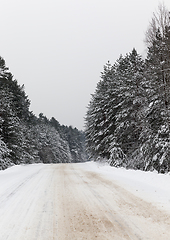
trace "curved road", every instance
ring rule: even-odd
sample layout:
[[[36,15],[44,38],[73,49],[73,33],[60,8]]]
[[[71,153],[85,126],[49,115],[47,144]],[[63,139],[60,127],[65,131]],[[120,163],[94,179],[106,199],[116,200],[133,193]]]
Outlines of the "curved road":
[[[43,165],[33,173],[25,177],[22,182],[15,182],[9,187],[5,191],[0,197],[0,240],[50,240],[54,239],[65,240],[80,240],[84,239],[91,240],[95,239],[106,240],[140,239],[161,240],[170,239],[170,215],[159,210],[151,204],[133,195],[125,189],[94,172],[83,169],[81,164],[56,164],[51,165]]]

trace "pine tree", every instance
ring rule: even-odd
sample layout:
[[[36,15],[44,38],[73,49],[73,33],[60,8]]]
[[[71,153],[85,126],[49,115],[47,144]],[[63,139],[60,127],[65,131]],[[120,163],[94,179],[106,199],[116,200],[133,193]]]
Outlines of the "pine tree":
[[[0,139],[0,170],[4,170],[5,169],[13,164],[10,158],[10,151],[4,142]]]
[[[121,107],[116,116],[116,129],[115,133],[116,141],[120,146],[124,153],[128,154],[132,152],[136,148],[139,146],[138,140],[142,129],[142,125],[140,115],[142,111],[143,105],[146,100],[145,92],[144,88],[145,84],[144,69],[144,62],[140,55],[139,56],[134,48],[132,52],[121,59],[119,61],[116,65],[116,73],[119,80],[119,84],[118,89],[119,92],[118,97],[120,100]]]
[[[21,138],[20,136],[21,132],[20,125],[20,121],[13,110],[12,107],[13,94],[6,89],[2,90],[0,90],[0,115],[2,119],[1,128],[1,136],[2,140],[7,146],[11,151],[10,150],[11,160],[16,164],[18,164],[20,162],[20,158],[21,148],[20,150]]]
[[[147,134],[147,140],[143,146],[144,151],[146,151],[148,160],[147,169],[155,169],[160,172],[168,171],[170,168],[169,155],[170,157],[170,148],[169,144],[170,140],[170,101],[169,97],[170,93],[170,42],[170,24],[168,16],[168,10],[163,6],[159,6],[159,14],[157,15],[155,14],[152,21],[155,21],[154,30],[152,25],[150,28],[150,32],[152,32],[152,36],[149,43],[148,48],[148,52],[146,62],[146,73],[148,81],[147,83],[148,95],[148,101],[149,103],[146,116],[147,121],[149,125],[151,135]]]
[[[92,99],[89,105],[86,118],[86,134],[88,151],[90,152],[91,156],[96,159],[101,157],[110,158],[113,165],[116,148],[118,153],[117,156],[124,156],[123,158],[125,161],[125,154],[129,154],[139,145],[138,142],[141,130],[140,113],[145,99],[144,82],[144,62],[140,55],[139,56],[134,48],[132,52],[124,57],[120,56],[116,63],[112,67],[109,63],[104,67],[104,71],[101,76],[102,80],[98,84],[94,95],[92,95]],[[118,166],[117,159],[114,163]]]
[[[87,141],[86,139],[87,150],[91,158],[97,159],[98,157],[109,158],[110,154],[108,150],[110,143],[110,139],[111,135],[108,133],[112,132],[113,133],[115,129],[115,113],[118,107],[117,96],[115,91],[112,87],[116,81],[114,81],[114,70],[109,62],[104,66],[104,70],[101,74],[101,80],[97,85],[95,93],[92,96],[92,98],[89,104],[88,109],[86,116],[86,128],[85,132]],[[113,102],[116,102],[116,107],[109,108],[111,103],[113,106]]]

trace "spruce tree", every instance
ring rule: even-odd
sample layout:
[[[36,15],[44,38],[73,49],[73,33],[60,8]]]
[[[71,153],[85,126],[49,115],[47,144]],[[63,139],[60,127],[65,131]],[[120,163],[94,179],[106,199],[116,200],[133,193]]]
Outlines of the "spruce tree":
[[[148,79],[150,79],[149,86],[150,91],[149,94],[149,103],[150,101],[147,117],[150,127],[152,131],[152,140],[150,143],[152,151],[150,151],[150,162],[147,169],[153,168],[160,172],[169,171],[170,167],[170,163],[169,159],[170,155],[170,148],[169,144],[170,140],[170,101],[169,97],[170,93],[170,54],[169,56],[170,48],[170,27],[165,25],[164,27],[164,31],[160,32],[159,27],[157,30],[156,35],[153,41],[150,45],[148,49],[148,53],[146,61],[146,70]]]
[[[96,88],[95,94],[93,95],[87,111],[86,120],[86,128],[87,148],[92,157],[96,159],[102,157],[109,159],[111,159],[112,165],[114,165],[113,155],[117,152],[119,156],[124,156],[122,161],[126,161],[125,154],[129,155],[139,144],[138,142],[141,130],[141,124],[138,112],[142,109],[145,97],[144,84],[144,62],[140,55],[139,56],[134,48],[131,53],[126,55],[125,57],[121,56],[112,67],[109,63],[106,65],[102,74],[101,79]],[[118,166],[117,159],[114,163]]]

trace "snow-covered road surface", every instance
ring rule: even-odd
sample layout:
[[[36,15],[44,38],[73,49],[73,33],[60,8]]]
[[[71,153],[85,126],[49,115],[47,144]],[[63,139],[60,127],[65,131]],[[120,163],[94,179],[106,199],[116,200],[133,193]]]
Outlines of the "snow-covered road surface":
[[[159,175],[155,173],[146,173],[139,171],[117,169],[90,162],[90,163],[45,165],[41,164],[21,166],[16,166],[0,172],[0,240],[50,240],[54,239],[65,240],[97,239],[104,240],[142,239],[161,240],[166,240],[170,239],[170,184],[170,175]]]

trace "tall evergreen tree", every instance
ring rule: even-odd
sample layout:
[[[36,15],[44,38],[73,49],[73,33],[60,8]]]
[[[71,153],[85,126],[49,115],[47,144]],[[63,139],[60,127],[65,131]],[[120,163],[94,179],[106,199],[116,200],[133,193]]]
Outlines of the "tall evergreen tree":
[[[104,66],[104,70],[101,74],[101,80],[97,85],[95,93],[92,96],[92,98],[89,104],[88,109],[86,116],[86,128],[85,132],[87,141],[86,139],[87,150],[91,158],[105,157],[109,158],[110,154],[108,150],[110,142],[110,136],[109,132],[114,132],[115,128],[115,113],[118,107],[117,100],[117,94],[115,90],[116,88],[113,89],[112,87],[116,81],[114,81],[114,69],[109,62]],[[110,104],[114,105],[113,104],[115,101],[115,107],[110,108]]]
[[[153,168],[159,171],[169,171],[170,167],[169,156],[170,158],[170,148],[169,144],[170,140],[170,98],[169,100],[170,92],[170,31],[170,25],[164,25],[164,29],[162,31],[158,28],[152,42],[150,42],[150,46],[148,48],[148,53],[146,61],[146,70],[148,79],[150,79],[149,84],[149,103],[150,101],[147,117],[152,133],[152,138],[150,138],[150,144],[147,146],[152,146],[149,154],[150,162],[148,166],[149,169]]]
[[[129,154],[131,152],[131,148],[138,145],[138,141],[141,130],[141,125],[139,120],[138,111],[142,108],[145,97],[144,84],[144,62],[139,54],[133,48],[132,53],[128,54],[124,57],[120,56],[116,63],[112,66],[108,63],[104,68],[104,72],[102,73],[101,80],[97,86],[96,90],[89,105],[86,118],[86,134],[88,150],[92,156],[96,158],[99,157],[113,158],[113,152],[115,157],[116,148],[119,153],[123,158],[126,162],[125,154]],[[114,163],[114,159],[112,159],[112,166]]]

